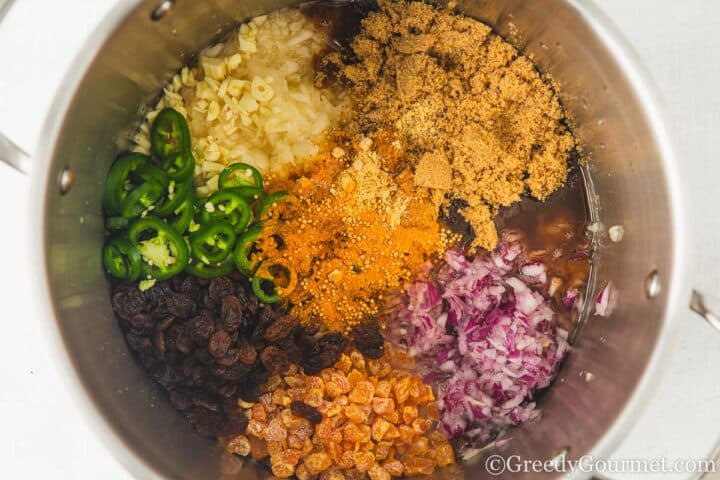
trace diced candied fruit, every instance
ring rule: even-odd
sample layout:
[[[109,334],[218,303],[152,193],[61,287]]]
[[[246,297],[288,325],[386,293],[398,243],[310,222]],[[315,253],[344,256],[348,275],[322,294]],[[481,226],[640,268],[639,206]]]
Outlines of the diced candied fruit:
[[[388,458],[393,447],[393,443],[389,441],[380,441],[374,445],[374,452],[376,459],[381,460]]]
[[[384,438],[391,440],[397,439],[401,436],[400,435],[398,428],[394,425],[391,424],[391,425],[387,431]]]
[[[266,441],[268,453],[269,453],[271,457],[275,456],[279,454],[286,448],[281,441]]]
[[[298,465],[295,471],[295,474],[298,479],[299,480],[309,480],[311,476],[307,468],[304,464],[300,464],[302,465]]]
[[[275,405],[282,406],[287,406],[290,402],[290,398],[287,393],[284,389],[279,389],[272,391],[272,401]]]
[[[337,405],[345,407],[346,406],[350,404],[348,397],[345,395],[341,395],[335,399],[335,402]]]
[[[354,403],[358,403],[364,405],[369,405],[374,395],[375,388],[370,382],[366,381],[361,381],[355,386],[349,396],[350,401]]]
[[[368,371],[371,375],[381,378],[385,377],[392,372],[392,367],[387,361],[380,359],[376,360],[372,359],[367,362]]]
[[[418,417],[418,411],[417,407],[413,406],[405,406],[402,410],[402,416],[404,423],[409,424]]]
[[[373,440],[378,441],[382,441],[392,424],[381,418],[377,418],[373,424],[372,429],[372,436]]]
[[[409,452],[410,454],[418,456],[425,456],[429,450],[429,442],[427,438],[422,436],[414,439],[410,445]]]
[[[296,435],[289,435],[287,440],[288,446],[289,448],[294,449],[302,450],[302,449],[304,445],[304,440],[306,439],[301,438]]]
[[[334,371],[330,374],[328,379],[325,382],[325,394],[331,398],[335,398],[341,395],[346,394],[352,389],[347,378],[343,373]]]
[[[375,463],[375,458],[373,454],[369,452],[355,452],[354,455],[354,461],[355,467],[358,471],[363,472],[368,472],[372,467]]]
[[[398,426],[399,434],[399,438],[401,443],[407,443],[411,441],[417,432],[410,426],[404,425]]]
[[[432,402],[436,399],[432,389],[429,385],[423,384],[420,388],[420,392],[416,400],[417,404],[422,404]]]
[[[395,410],[395,404],[392,398],[388,398],[376,398],[378,397],[372,399],[372,408],[375,413],[379,415],[384,415]]]
[[[319,440],[324,443],[333,442],[338,443],[342,441],[342,435],[340,431],[335,427],[335,423],[329,418],[325,418],[316,427],[316,434]]]
[[[253,435],[260,438],[263,438],[266,427],[267,429],[267,424],[263,422],[256,421],[255,419],[251,419],[248,423],[248,426],[246,430],[248,434]]]
[[[398,404],[402,404],[409,398],[410,394],[410,385],[411,381],[409,377],[404,377],[396,382],[393,388],[396,400]]]
[[[440,445],[436,445],[434,449],[434,458],[436,462],[439,467],[444,467],[451,464],[455,463],[455,457],[453,449],[451,445],[447,442]]]
[[[411,377],[409,386],[409,390],[410,397],[417,401],[420,395],[424,385],[422,381],[419,377]]]
[[[345,478],[344,474],[340,471],[336,469],[331,469],[333,470],[328,470],[321,473],[320,476],[320,480],[345,480]]]
[[[390,480],[391,476],[384,468],[376,464],[367,472],[371,480]]]
[[[351,404],[346,406],[344,410],[345,415],[351,423],[363,424],[368,421],[369,411],[369,407],[356,404]]]
[[[404,469],[405,475],[411,476],[412,475],[428,475],[432,474],[436,466],[435,461],[430,459],[410,456],[404,459]]]
[[[363,441],[364,436],[360,427],[356,424],[352,423],[347,423],[343,428],[343,440],[345,441],[354,443]]]
[[[302,400],[308,405],[317,408],[321,406],[323,401],[323,390],[317,388],[313,388],[308,391],[306,397]]]
[[[307,468],[310,474],[317,474],[326,470],[332,465],[332,461],[330,457],[327,453],[323,452],[319,452],[308,455],[304,460],[304,464]]]
[[[285,464],[278,462],[271,462],[271,469],[274,475],[278,478],[289,478],[295,473],[295,469],[293,465]]]
[[[391,476],[395,477],[399,477],[403,475],[404,468],[402,462],[394,459],[383,463],[383,467]]]
[[[359,369],[362,370],[365,368],[366,364],[365,360],[363,356],[363,355],[356,351],[353,351],[350,356],[350,358],[354,367]]]
[[[284,377],[285,382],[289,388],[293,388],[304,387],[306,382],[305,377],[298,375],[289,375]]]
[[[322,379],[318,376],[309,376],[311,377],[306,377],[306,388],[311,389],[316,389],[322,392],[324,389],[324,383]]]
[[[298,464],[302,456],[301,450],[297,449],[293,449],[289,448],[284,450],[273,458],[272,461],[277,461],[282,463],[289,464],[294,466]]]
[[[392,391],[392,383],[388,381],[379,381],[377,385],[376,384],[375,396],[385,398],[390,398]]]
[[[262,404],[257,403],[253,405],[253,406],[250,410],[250,418],[259,422],[267,422],[267,414]]]
[[[269,442],[279,442],[287,439],[288,434],[287,429],[283,424],[280,418],[277,417],[271,420],[264,432],[263,438]]]
[[[289,397],[293,400],[299,401],[303,401],[307,395],[307,389],[303,387],[298,387],[294,388],[290,388],[287,392]]]
[[[251,452],[251,447],[249,439],[244,435],[239,435],[227,443],[226,448],[229,452],[242,456],[246,456]]]
[[[337,362],[334,367],[346,374],[349,372],[352,366],[352,361],[348,355],[342,354]]]
[[[343,469],[348,469],[354,467],[354,452],[349,449],[344,451],[339,459],[336,463],[337,467]]]
[[[429,426],[429,422],[427,420],[420,418],[416,419],[412,422],[412,427],[416,432],[422,434],[424,433],[428,430]]]
[[[363,380],[365,376],[358,370],[357,369],[353,369],[348,373],[347,377],[350,384],[353,389],[357,383],[362,380]]]
[[[269,454],[267,444],[264,440],[258,437],[249,434],[248,438],[250,445],[250,453],[253,459],[260,460],[266,458]]]

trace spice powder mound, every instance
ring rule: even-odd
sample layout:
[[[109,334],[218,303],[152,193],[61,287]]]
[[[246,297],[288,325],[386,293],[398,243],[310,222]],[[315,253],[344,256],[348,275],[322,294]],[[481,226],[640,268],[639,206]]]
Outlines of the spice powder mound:
[[[419,2],[393,2],[380,0],[378,11],[371,12],[362,22],[362,30],[351,43],[352,53],[330,52],[322,60],[317,82],[327,82],[323,72],[339,71],[340,82],[349,87],[352,109],[341,128],[351,135],[394,137],[404,154],[397,168],[413,168],[416,186],[433,190],[435,197],[442,199],[445,210],[453,200],[462,199],[468,206],[460,212],[473,228],[475,236],[471,247],[492,250],[499,240],[493,219],[499,208],[517,202],[524,192],[542,200],[565,183],[567,172],[567,160],[576,143],[566,124],[564,111],[551,85],[543,79],[530,61],[483,23]]]
[[[292,305],[292,313],[307,323],[321,322],[331,330],[347,332],[365,318],[377,315],[380,311],[386,292],[399,288],[414,276],[429,258],[442,252],[458,240],[457,236],[442,228],[437,219],[437,209],[426,189],[417,189],[410,171],[393,176],[381,168],[382,161],[371,141],[365,137],[348,155],[340,148],[309,164],[301,174],[277,181],[273,188],[286,188],[294,194],[291,200],[275,207],[258,244],[258,257],[264,261],[280,260],[297,272],[298,286],[286,298]]]

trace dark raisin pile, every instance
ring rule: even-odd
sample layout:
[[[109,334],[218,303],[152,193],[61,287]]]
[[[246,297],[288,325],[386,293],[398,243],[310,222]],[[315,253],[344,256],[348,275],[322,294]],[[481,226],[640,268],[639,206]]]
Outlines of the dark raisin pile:
[[[335,364],[348,345],[344,337],[336,333],[320,335],[317,328],[303,327],[280,306],[259,304],[246,279],[238,274],[209,280],[180,275],[140,293],[136,285],[116,285],[111,302],[130,347],[149,374],[167,390],[171,404],[177,409],[187,414],[200,434],[207,437],[226,436],[243,433],[248,423],[237,405],[238,398],[251,402],[258,400],[260,386],[273,374],[280,374],[292,363],[299,364],[307,374],[314,374]],[[295,407],[302,416],[316,418],[316,414],[304,407]]]

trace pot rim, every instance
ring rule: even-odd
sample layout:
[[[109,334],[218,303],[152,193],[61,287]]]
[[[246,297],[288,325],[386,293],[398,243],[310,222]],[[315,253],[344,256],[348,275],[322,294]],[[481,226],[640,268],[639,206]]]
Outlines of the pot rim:
[[[587,21],[589,27],[603,42],[623,73],[637,98],[652,133],[654,142],[659,148],[671,209],[673,243],[672,278],[666,279],[668,295],[664,317],[655,347],[644,372],[634,389],[625,407],[600,440],[585,454],[604,459],[619,446],[639,417],[640,409],[647,404],[654,393],[659,379],[666,370],[666,364],[678,335],[679,322],[676,318],[680,311],[682,299],[688,297],[690,289],[685,281],[687,273],[683,255],[686,242],[686,225],[682,184],[673,144],[666,125],[664,108],[655,84],[642,66],[637,54],[613,23],[592,0],[564,0]],[[30,222],[31,236],[37,255],[33,258],[32,272],[39,281],[34,283],[39,311],[52,332],[47,334],[49,345],[62,371],[63,380],[74,401],[92,430],[119,463],[136,478],[162,478],[161,473],[117,433],[94,400],[91,392],[80,377],[67,350],[51,298],[47,266],[44,215],[37,215],[35,221]],[[57,193],[49,172],[50,162],[58,142],[63,121],[83,77],[109,37],[140,4],[143,0],[118,0],[87,38],[68,68],[42,128],[42,138],[49,139],[39,145],[33,159],[31,190],[32,211],[44,212],[46,203]],[[567,473],[567,478],[588,477],[587,473],[576,471]]]

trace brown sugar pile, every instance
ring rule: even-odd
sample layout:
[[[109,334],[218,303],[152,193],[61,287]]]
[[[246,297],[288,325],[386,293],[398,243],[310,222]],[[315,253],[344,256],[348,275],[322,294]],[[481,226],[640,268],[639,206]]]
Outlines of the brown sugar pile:
[[[432,190],[432,198],[441,198],[445,209],[453,199],[463,199],[469,205],[460,212],[474,229],[475,237],[472,246],[493,250],[498,238],[493,219],[499,208],[517,202],[524,192],[542,200],[564,184],[567,174],[567,159],[576,142],[565,124],[564,112],[552,87],[546,83],[530,61],[483,23],[419,2],[390,2],[381,0],[377,11],[371,12],[362,22],[362,29],[351,44],[353,56],[334,51],[322,58],[323,72],[338,70],[340,82],[349,86],[353,105],[342,131],[350,136],[390,137],[405,154],[395,168],[398,173],[409,166],[414,172],[416,186]],[[325,82],[324,73],[318,73],[318,82]]]
[[[404,282],[410,280],[431,256],[443,252],[458,238],[440,227],[437,218],[437,207],[426,189],[415,187],[412,172],[393,176],[381,167],[383,161],[377,151],[389,148],[381,146],[376,150],[369,139],[363,138],[355,149],[347,153],[340,148],[308,164],[304,171],[274,185],[272,189],[283,188],[293,192],[292,200],[278,206],[265,225],[259,245],[258,259],[279,262],[292,268],[297,273],[298,285],[286,298],[292,305],[291,313],[306,323],[322,322],[330,330],[346,332],[365,318],[377,315],[383,303],[385,292],[401,288]]]

